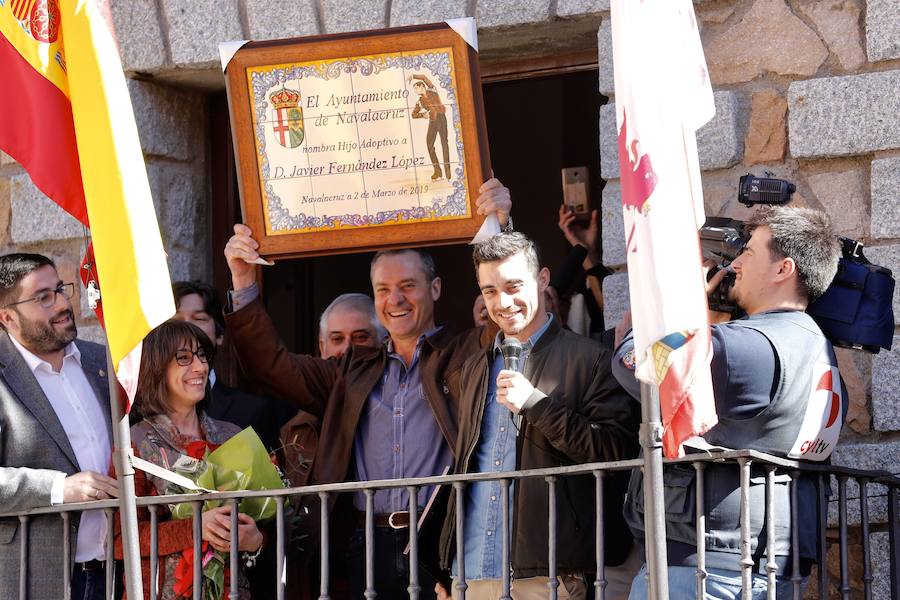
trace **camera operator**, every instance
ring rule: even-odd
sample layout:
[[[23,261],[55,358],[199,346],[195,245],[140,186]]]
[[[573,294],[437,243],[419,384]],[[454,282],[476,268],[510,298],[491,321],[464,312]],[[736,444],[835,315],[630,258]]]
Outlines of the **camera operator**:
[[[805,208],[774,207],[760,210],[750,224],[752,234],[744,250],[732,263],[736,278],[731,298],[748,316],[730,321],[728,314],[710,312],[713,353],[711,367],[718,423],[702,439],[694,438],[685,445],[702,449],[711,446],[752,449],[778,456],[819,462],[827,460],[836,444],[846,411],[846,390],[838,372],[834,349],[804,309],[827,289],[836,272],[841,249],[825,213]],[[705,478],[707,598],[737,598],[741,596],[739,470],[733,465],[707,465]],[[664,473],[670,594],[674,597],[693,597],[696,587],[695,487],[693,467],[672,465]],[[790,597],[791,526],[800,527],[801,576],[806,577],[815,558],[816,498],[813,481],[800,478],[797,523],[790,523],[790,476],[776,472],[774,489],[778,597]],[[753,598],[765,596],[764,478],[754,469],[750,487],[751,552],[754,559]],[[633,395],[640,396],[634,374],[633,341],[629,333],[617,350],[613,363],[614,374]],[[643,480],[638,472],[632,478],[625,513],[638,540],[643,539]],[[630,598],[647,598],[644,568],[634,580]],[[712,292],[726,274],[722,270],[710,279],[708,291]]]

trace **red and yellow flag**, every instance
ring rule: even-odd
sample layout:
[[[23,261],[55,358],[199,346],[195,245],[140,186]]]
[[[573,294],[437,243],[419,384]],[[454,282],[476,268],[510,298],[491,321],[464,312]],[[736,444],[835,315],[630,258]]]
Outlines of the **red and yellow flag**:
[[[79,221],[90,226],[97,270],[102,282],[103,319],[111,355],[119,378],[131,398],[135,387],[141,340],[154,327],[175,313],[171,285],[132,109],[106,0],[0,0],[0,148],[25,168],[35,185]]]

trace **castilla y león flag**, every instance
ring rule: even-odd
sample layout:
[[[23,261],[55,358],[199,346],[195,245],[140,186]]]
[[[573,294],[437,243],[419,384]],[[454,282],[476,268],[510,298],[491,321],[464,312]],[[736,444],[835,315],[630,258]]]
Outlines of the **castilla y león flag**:
[[[117,376],[132,398],[142,339],[151,329],[175,313],[170,281],[131,104],[115,40],[107,0],[0,0],[0,148],[26,169],[36,187],[91,230],[96,269],[101,285],[103,322]]]
[[[618,148],[637,375],[640,380],[659,386],[665,456],[672,457],[683,454],[682,442],[706,431],[717,422],[710,375],[711,343],[698,231],[705,220],[696,143],[696,130],[715,115],[713,97],[691,0],[612,0],[611,8]]]

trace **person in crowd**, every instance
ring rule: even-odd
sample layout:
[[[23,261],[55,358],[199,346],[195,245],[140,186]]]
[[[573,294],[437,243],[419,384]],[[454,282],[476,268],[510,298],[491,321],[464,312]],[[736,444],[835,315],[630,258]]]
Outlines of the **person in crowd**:
[[[114,498],[118,493],[117,481],[107,475],[112,440],[106,353],[102,346],[78,339],[72,302],[75,284],[62,281],[51,258],[36,254],[16,253],[0,256],[0,410],[0,502],[3,512],[25,511],[36,507]],[[87,511],[72,517],[74,532],[69,565],[64,565],[64,522],[56,515],[39,515],[29,518],[28,532],[30,549],[26,573],[20,572],[20,538],[24,531],[17,519],[0,519],[0,599],[18,598],[20,576],[28,579],[26,590],[30,598],[62,598],[64,579],[70,579],[73,600],[105,599],[105,546],[107,522],[102,511]]]
[[[225,249],[235,291],[231,292],[232,311],[225,316],[247,374],[277,397],[288,399],[321,419],[320,446],[329,452],[318,452],[310,477],[311,484],[438,475],[453,462],[452,448],[457,438],[458,380],[462,362],[489,342],[490,334],[478,329],[457,333],[435,325],[434,306],[442,291],[432,257],[421,250],[381,251],[373,257],[370,270],[377,316],[389,335],[378,348],[351,346],[340,359],[324,359],[289,353],[258,298],[254,260],[258,257],[256,241],[248,227],[238,224]],[[407,595],[409,558],[403,552],[409,536],[408,492],[402,488],[375,492],[375,588],[380,597],[397,598]],[[365,587],[364,526],[365,494],[330,495],[333,560],[347,563],[354,598],[362,596]],[[501,226],[509,226],[510,191],[494,178],[482,185],[475,205],[480,214],[496,213]],[[418,574],[423,598],[433,597],[434,579],[421,568]],[[423,507],[431,490],[425,488],[418,493],[418,506]],[[318,498],[311,498],[310,514],[319,515]]]
[[[498,472],[635,458],[638,448],[639,406],[616,382],[610,371],[611,352],[592,340],[561,328],[558,318],[547,312],[544,292],[550,281],[549,269],[541,267],[536,244],[520,232],[502,233],[476,246],[473,253],[477,279],[490,318],[500,329],[490,347],[471,356],[463,366],[460,382],[460,421],[454,473]],[[456,598],[460,561],[464,562],[468,599],[485,600],[500,597],[503,571],[511,568],[513,600],[547,597],[548,583],[548,489],[543,479],[516,480],[508,499],[511,522],[510,565],[500,560],[503,531],[500,481],[477,483],[467,486],[465,506],[456,506],[452,496],[441,539],[441,558],[454,577],[452,595]],[[562,478],[557,487],[557,535],[560,540],[556,560],[559,598],[586,598],[584,574],[595,571],[595,482],[592,474]],[[603,532],[606,555],[607,598],[624,598],[640,562],[635,553],[630,564],[620,567],[629,556],[632,540],[621,514],[625,483],[611,474],[606,479]],[[500,345],[511,338],[524,346],[518,371],[506,369]],[[456,556],[455,510],[465,511],[464,556]]]
[[[322,313],[319,322],[319,351],[322,358],[340,358],[351,344],[355,345],[375,347],[380,345],[386,334],[377,318],[373,301],[369,296],[359,293],[345,293],[335,298]]]
[[[238,425],[210,418],[205,409],[209,404],[208,376],[216,348],[203,331],[191,323],[173,319],[163,323],[150,332],[144,340],[135,405],[144,419],[130,428],[134,455],[167,469],[181,454],[201,458],[206,450],[213,450],[240,431]],[[172,519],[165,506],[160,506],[158,529],[159,597],[165,599],[184,594],[180,586],[190,583],[190,569],[185,567],[194,558],[186,556],[193,552],[192,519]],[[230,504],[202,512],[201,538],[216,550],[229,553],[232,534]],[[149,599],[150,587],[150,515],[147,507],[138,507],[138,522],[144,594]],[[238,549],[249,555],[257,554],[263,545],[263,536],[253,519],[242,513],[238,515]],[[166,495],[170,482],[136,469],[134,480],[136,496]],[[240,598],[249,598],[247,581],[242,571],[240,578]],[[116,555],[122,557],[122,539],[117,516]],[[229,578],[226,574],[222,598],[228,598]],[[179,578],[179,572],[188,574]]]
[[[551,280],[550,286],[563,296],[569,299],[566,315],[566,323],[574,332],[589,336],[612,349],[612,333],[604,330],[603,296],[602,287],[603,279],[612,272],[602,264],[598,247],[599,231],[598,214],[596,210],[591,211],[590,219],[586,224],[580,223],[566,205],[562,204],[559,209],[559,217],[558,226],[571,246],[565,260]]]
[[[206,411],[211,418],[233,423],[241,428],[252,427],[269,451],[280,448],[279,431],[296,413],[295,409],[283,402],[253,394],[227,385],[217,377],[211,364],[209,375],[211,390],[211,401]],[[217,350],[222,348],[225,336],[225,327],[222,308],[217,291],[210,285],[197,281],[179,281],[172,284],[177,310],[174,318],[192,323],[200,328],[215,345]]]
[[[319,355],[323,358],[341,358],[351,345],[378,348],[386,333],[377,318],[372,298],[362,293],[345,293],[335,298],[322,313],[319,322]],[[294,487],[307,485],[319,444],[320,418],[303,410],[298,410],[296,415],[281,428],[282,447],[280,452],[281,466]],[[287,595],[301,600],[313,597],[311,591],[312,579],[304,551],[289,550],[287,577]],[[332,597],[339,597],[339,588],[347,586],[346,579],[336,569],[332,571]]]
[[[479,293],[474,299],[472,311],[473,317],[473,323],[475,327],[487,326],[490,321],[484,301],[483,296]]]
[[[718,423],[709,432],[686,443],[689,449],[716,447],[751,449],[782,457],[822,462],[828,459],[836,443],[846,414],[847,397],[832,345],[804,309],[827,289],[835,275],[840,254],[839,244],[826,213],[806,208],[775,207],[759,211],[750,223],[753,231],[744,251],[732,264],[736,277],[731,298],[748,316],[735,320],[725,313],[710,312],[713,357],[711,370]],[[708,598],[741,598],[740,555],[741,551],[739,471],[734,465],[706,465],[704,493],[706,521],[706,592]],[[664,472],[665,504],[674,511],[665,515],[669,568],[669,589],[671,597],[687,597],[695,594],[697,557],[693,467],[673,465]],[[816,555],[816,491],[811,479],[800,478],[798,488],[798,523],[791,523],[789,474],[776,474],[774,493],[778,598],[789,598],[793,552],[799,552],[801,576],[807,576]],[[765,522],[765,480],[754,469],[750,482],[750,537],[753,560],[753,598],[766,598]],[[634,343],[629,332],[616,352],[612,366],[618,380],[638,399],[640,387],[634,376]],[[638,540],[644,536],[643,480],[636,471],[631,480],[626,516]],[[631,599],[647,598],[646,572],[642,569],[632,586]],[[800,548],[791,547],[791,526],[800,527]],[[710,279],[709,292],[716,288],[726,273],[722,270]]]

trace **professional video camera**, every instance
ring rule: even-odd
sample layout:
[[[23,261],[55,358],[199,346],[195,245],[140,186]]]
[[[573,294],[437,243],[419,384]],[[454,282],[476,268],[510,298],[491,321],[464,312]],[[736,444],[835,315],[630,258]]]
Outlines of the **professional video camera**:
[[[892,299],[895,282],[889,269],[870,263],[863,254],[863,245],[858,241],[841,237],[842,253],[835,279],[823,295],[808,306],[807,310],[834,345],[877,353],[883,348],[891,350],[894,326]],[[740,310],[731,299],[731,292],[736,278],[730,264],[743,250],[750,236],[745,222],[733,219],[710,217],[699,231],[703,256],[716,262],[719,268],[729,272],[708,299],[710,309],[738,316]],[[788,181],[769,177],[761,178],[748,173],[739,180],[738,201],[747,206],[760,204],[781,205],[788,203],[796,187]]]

